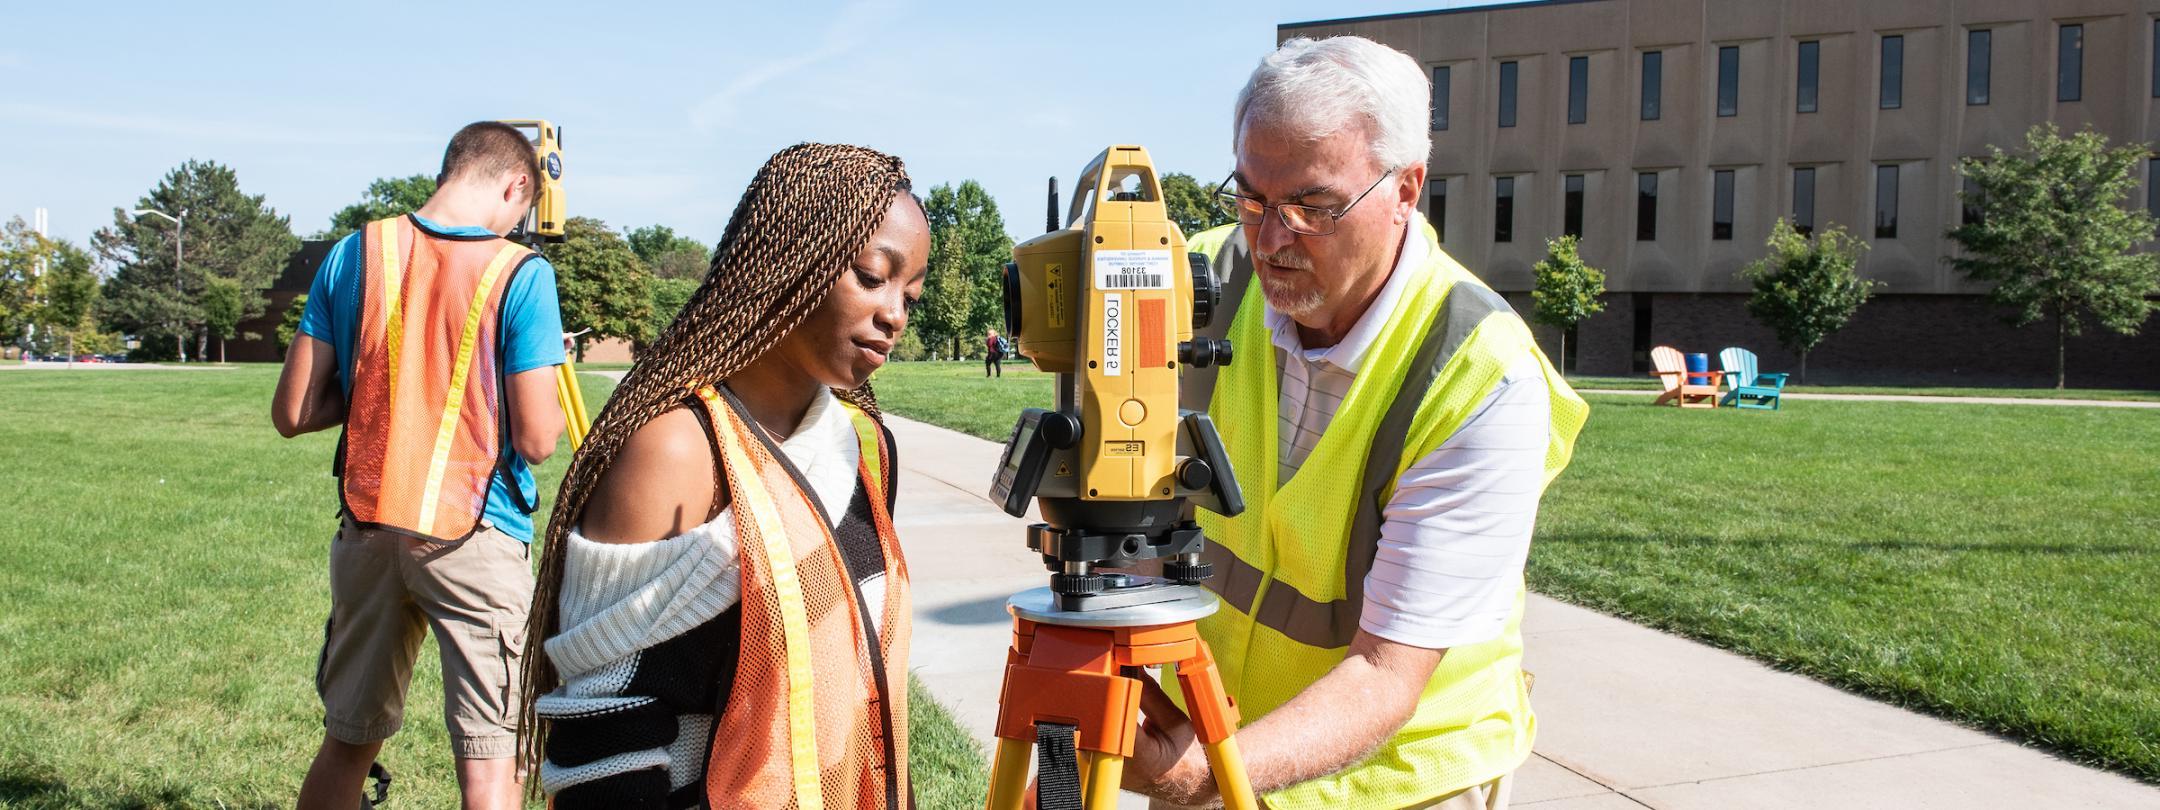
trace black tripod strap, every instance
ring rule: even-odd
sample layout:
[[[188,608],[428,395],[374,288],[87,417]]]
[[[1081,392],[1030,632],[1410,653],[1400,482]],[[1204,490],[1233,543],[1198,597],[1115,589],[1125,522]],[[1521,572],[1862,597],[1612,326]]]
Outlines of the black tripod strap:
[[[1076,746],[1076,726],[1044,722],[1037,724],[1037,810],[1083,810]]]

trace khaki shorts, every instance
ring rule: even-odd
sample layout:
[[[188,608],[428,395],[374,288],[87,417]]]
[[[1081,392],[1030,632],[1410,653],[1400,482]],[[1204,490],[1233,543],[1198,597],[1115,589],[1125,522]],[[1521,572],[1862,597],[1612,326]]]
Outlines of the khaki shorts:
[[[524,629],[534,584],[528,545],[490,527],[457,544],[434,543],[386,531],[357,529],[348,519],[334,538],[329,556],[332,605],[317,673],[317,685],[325,710],[325,729],[331,737],[356,745],[377,742],[393,736],[402,725],[404,702],[421,640],[432,626],[442,663],[445,719],[455,758],[496,759],[515,755]]]

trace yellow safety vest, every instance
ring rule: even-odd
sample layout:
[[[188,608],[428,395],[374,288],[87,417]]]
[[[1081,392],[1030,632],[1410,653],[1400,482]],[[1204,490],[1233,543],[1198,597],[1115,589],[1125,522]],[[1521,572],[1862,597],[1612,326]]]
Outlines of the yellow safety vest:
[[[1413,237],[1426,240],[1427,261],[1395,271],[1413,273],[1324,435],[1290,481],[1278,482],[1278,377],[1258,284],[1242,284],[1244,293],[1228,331],[1239,359],[1219,373],[1209,405],[1244,491],[1247,510],[1235,519],[1200,511],[1216,575],[1206,583],[1222,597],[1222,608],[1199,624],[1244,719],[1259,718],[1281,706],[1338,665],[1358,627],[1365,577],[1376,554],[1383,508],[1403,470],[1441,445],[1498,386],[1506,369],[1527,353],[1538,358],[1551,394],[1551,418],[1544,481],[1547,485],[1566,465],[1589,409],[1539,351],[1526,325],[1502,298],[1443,252],[1429,224],[1419,217]],[[1518,579],[1515,607],[1497,639],[1448,649],[1406,724],[1372,756],[1340,772],[1271,793],[1267,803],[1276,808],[1401,807],[1422,803],[1496,778],[1518,767],[1530,753],[1536,724],[1522,675],[1520,625],[1525,594]],[[1218,272],[1245,250],[1241,234],[1198,234],[1194,243],[1212,246]]]

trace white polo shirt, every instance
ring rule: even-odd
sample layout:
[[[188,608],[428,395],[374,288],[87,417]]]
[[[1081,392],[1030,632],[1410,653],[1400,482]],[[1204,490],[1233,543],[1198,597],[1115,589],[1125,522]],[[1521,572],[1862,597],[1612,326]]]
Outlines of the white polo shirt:
[[[1502,382],[1444,444],[1406,470],[1385,509],[1377,555],[1366,581],[1360,628],[1390,641],[1437,650],[1496,639],[1511,612],[1528,554],[1541,489],[1550,418],[1548,393],[1539,362],[1527,352],[1504,372]],[[1426,261],[1428,247],[1423,239],[1405,238],[1399,261],[1371,307],[1337,346],[1305,350],[1292,319],[1267,305],[1263,314],[1272,333],[1279,379],[1279,482],[1288,482],[1318,443],[1413,274],[1405,269]]]

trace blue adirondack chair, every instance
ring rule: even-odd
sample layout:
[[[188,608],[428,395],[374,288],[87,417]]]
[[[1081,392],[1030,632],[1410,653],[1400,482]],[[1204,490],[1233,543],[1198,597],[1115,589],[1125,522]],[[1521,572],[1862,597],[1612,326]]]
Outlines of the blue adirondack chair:
[[[1721,351],[1719,356],[1724,373],[1724,380],[1731,386],[1720,400],[1721,404],[1742,408],[1778,410],[1781,394],[1788,375],[1784,373],[1766,373],[1758,371],[1756,354],[1744,348],[1730,347]]]

